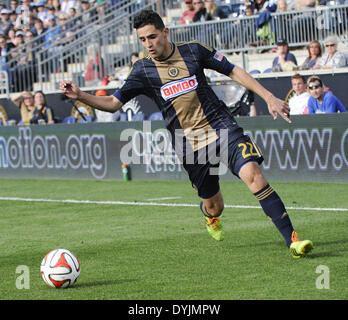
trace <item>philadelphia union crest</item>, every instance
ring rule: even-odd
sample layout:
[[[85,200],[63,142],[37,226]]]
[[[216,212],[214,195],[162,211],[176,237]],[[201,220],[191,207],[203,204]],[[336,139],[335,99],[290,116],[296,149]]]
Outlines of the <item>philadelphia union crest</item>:
[[[173,67],[171,67],[168,69],[168,73],[170,77],[175,77],[179,74],[179,70],[175,67],[171,66]]]

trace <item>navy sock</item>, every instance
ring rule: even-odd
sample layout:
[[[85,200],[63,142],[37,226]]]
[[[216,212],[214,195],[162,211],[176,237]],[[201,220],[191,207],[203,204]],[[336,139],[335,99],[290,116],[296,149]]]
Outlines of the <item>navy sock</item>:
[[[208,213],[206,208],[203,203],[203,201],[201,201],[200,206],[200,208],[202,212],[204,215],[205,216],[211,219],[212,218],[214,217],[212,216]]]
[[[290,247],[292,241],[291,239],[292,233],[294,230],[292,224],[288,215],[285,207],[282,201],[278,195],[268,183],[264,188],[254,194],[259,201],[262,208],[267,216],[271,218],[272,221],[284,238],[288,247]]]

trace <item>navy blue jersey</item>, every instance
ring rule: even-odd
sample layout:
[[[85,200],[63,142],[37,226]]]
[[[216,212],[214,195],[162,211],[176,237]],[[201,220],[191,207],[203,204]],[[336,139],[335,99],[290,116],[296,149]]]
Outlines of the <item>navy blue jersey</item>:
[[[139,94],[146,95],[154,100],[160,109],[166,121],[168,130],[173,134],[181,129],[186,139],[188,139],[195,151],[217,140],[219,135],[218,130],[223,129],[235,130],[240,134],[240,129],[229,112],[224,102],[219,99],[208,84],[203,69],[211,69],[227,76],[231,73],[234,67],[221,53],[196,41],[172,44],[172,51],[169,57],[163,60],[157,60],[148,56],[135,62],[131,71],[123,86],[113,94],[124,104]]]

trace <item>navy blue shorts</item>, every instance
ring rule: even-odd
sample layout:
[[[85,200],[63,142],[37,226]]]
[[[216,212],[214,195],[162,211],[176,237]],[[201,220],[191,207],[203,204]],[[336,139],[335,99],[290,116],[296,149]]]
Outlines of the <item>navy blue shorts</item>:
[[[220,139],[217,140],[215,144],[216,155],[218,160],[214,158],[213,161],[209,161],[209,157],[207,156],[207,160],[202,162],[197,150],[194,154],[194,159],[193,163],[186,163],[184,161],[183,165],[188,174],[193,187],[197,190],[199,197],[206,199],[210,198],[216,194],[220,190],[219,181],[219,176],[217,173],[220,162],[223,162],[233,174],[239,178],[239,172],[243,165],[251,161],[261,164],[263,161],[263,156],[256,145],[248,135],[240,134],[237,138],[231,141],[229,138],[225,145],[220,144]],[[206,155],[208,154],[208,146],[205,147]]]

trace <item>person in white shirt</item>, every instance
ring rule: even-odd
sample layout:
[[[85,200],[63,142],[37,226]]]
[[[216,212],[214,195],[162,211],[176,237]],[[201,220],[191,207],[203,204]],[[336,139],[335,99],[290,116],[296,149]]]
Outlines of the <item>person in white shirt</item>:
[[[341,52],[337,50],[337,38],[334,36],[330,36],[325,39],[325,52],[324,54],[319,61],[318,65],[315,66],[314,69],[326,69],[339,68],[347,66],[347,61],[345,55]]]
[[[296,74],[291,77],[292,88],[295,92],[294,96],[290,98],[288,103],[290,108],[290,115],[301,114],[307,114],[308,112],[308,100],[310,96],[306,89],[306,83],[305,79],[302,75],[298,74]]]

